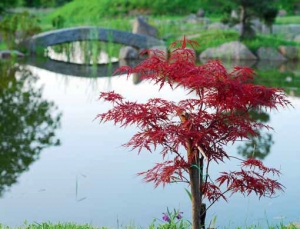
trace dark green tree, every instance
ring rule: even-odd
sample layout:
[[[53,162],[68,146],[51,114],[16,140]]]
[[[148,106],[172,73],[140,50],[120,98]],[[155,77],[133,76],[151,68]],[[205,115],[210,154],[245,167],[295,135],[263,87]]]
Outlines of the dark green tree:
[[[34,86],[36,79],[31,72],[22,66],[19,67],[11,63],[4,62],[0,62],[0,141],[0,198],[6,190],[16,182],[20,174],[29,169],[29,166],[38,159],[41,152],[44,148],[61,144],[55,136],[55,131],[60,125],[61,114],[53,102],[48,101],[42,98],[42,88],[38,88]]]
[[[3,41],[5,42],[7,47],[10,49],[17,49],[21,51],[26,52],[27,44],[30,37],[42,31],[38,24],[39,22],[38,18],[37,18],[33,15],[32,15],[27,11],[23,11],[22,13],[18,13],[6,15],[0,23],[0,33],[1,31],[3,37]]]
[[[36,7],[40,8],[49,7],[55,7],[60,6],[73,0],[23,0],[23,6],[30,7]]]
[[[258,18],[264,22],[267,26],[271,27],[275,20],[276,16],[278,12],[278,7],[277,0],[230,0],[228,1],[232,3],[233,8],[237,9],[238,11],[238,20],[240,27],[240,29],[239,33],[240,39],[251,38],[255,37],[255,32],[252,28],[251,23],[251,19],[256,18]]]
[[[0,15],[4,14],[5,12],[6,14],[7,9],[14,7],[18,4],[18,0],[1,0],[0,3]]]

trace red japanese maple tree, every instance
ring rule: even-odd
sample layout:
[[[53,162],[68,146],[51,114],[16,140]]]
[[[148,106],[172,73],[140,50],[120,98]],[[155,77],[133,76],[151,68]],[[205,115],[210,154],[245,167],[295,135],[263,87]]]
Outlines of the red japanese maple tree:
[[[276,169],[265,167],[261,161],[252,158],[241,161],[241,170],[234,172],[222,172],[215,182],[211,182],[208,173],[211,161],[220,162],[231,158],[223,148],[229,143],[233,143],[238,140],[260,135],[258,129],[270,127],[251,118],[249,112],[254,110],[258,112],[267,109],[276,109],[280,106],[285,107],[290,104],[282,90],[252,84],[251,81],[255,75],[252,69],[245,67],[235,67],[232,72],[228,72],[218,59],[199,66],[195,64],[195,57],[191,49],[185,47],[189,43],[192,47],[199,44],[193,41],[184,39],[182,41],[173,43],[169,58],[163,51],[153,50],[148,50],[149,58],[133,68],[123,66],[118,71],[122,73],[126,72],[129,76],[132,72],[141,74],[144,80],[148,80],[160,85],[160,87],[169,86],[174,90],[178,87],[184,87],[188,93],[193,93],[195,98],[184,99],[176,103],[159,98],[153,98],[144,103],[126,101],[121,95],[114,92],[102,92],[100,98],[113,104],[113,108],[108,111],[97,116],[102,122],[112,121],[122,126],[135,125],[140,129],[124,146],[140,150],[145,149],[149,151],[155,150],[158,145],[162,147],[161,153],[163,158],[168,154],[174,154],[173,160],[166,160],[161,163],[157,163],[153,168],[138,174],[144,176],[145,182],[154,182],[155,186],[168,184],[175,181],[186,182],[190,185],[192,200],[192,223],[193,229],[205,228],[205,217],[208,207],[202,202],[206,197],[211,205],[221,198],[226,199],[225,193],[230,193],[240,192],[248,195],[253,192],[260,196],[273,196],[276,190],[282,190],[283,186],[275,180],[268,178],[267,174],[277,175],[281,173]]]

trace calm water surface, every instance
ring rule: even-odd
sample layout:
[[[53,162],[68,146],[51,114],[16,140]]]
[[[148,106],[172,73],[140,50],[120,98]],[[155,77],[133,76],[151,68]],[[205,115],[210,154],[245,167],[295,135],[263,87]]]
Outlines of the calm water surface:
[[[105,111],[110,107],[98,100],[99,92],[113,90],[132,100],[144,101],[154,96],[177,101],[187,97],[184,90],[179,89],[174,92],[167,88],[157,92],[158,88],[145,82],[134,85],[132,77],[127,80],[125,76],[115,77],[83,78],[59,74],[31,66],[24,66],[32,73],[19,88],[19,92],[26,92],[22,98],[15,96],[18,92],[11,92],[18,104],[27,105],[14,111],[16,120],[25,120],[24,114],[32,109],[31,115],[43,113],[44,119],[49,118],[48,122],[36,124],[39,128],[34,129],[28,120],[23,132],[23,138],[29,138],[31,128],[38,132],[41,138],[45,138],[44,142],[37,139],[26,145],[33,150],[26,150],[25,144],[12,152],[7,149],[7,145],[14,144],[11,138],[18,139],[22,134],[2,137],[2,151],[17,155],[17,160],[8,159],[6,154],[0,152],[1,176],[9,178],[0,180],[0,223],[11,226],[20,226],[26,219],[29,223],[46,221],[59,222],[90,223],[97,226],[117,227],[119,225],[128,225],[133,222],[138,226],[147,227],[155,217],[160,218],[167,207],[179,209],[184,212],[183,216],[187,219],[191,218],[190,201],[184,190],[185,186],[180,184],[154,188],[152,183],[143,183],[141,178],[135,174],[148,169],[161,160],[160,154],[143,152],[139,155],[134,151],[121,147],[136,131],[133,126],[122,130],[111,123],[101,124],[95,118],[97,114]],[[253,195],[248,196],[234,195],[229,202],[219,201],[209,211],[206,218],[208,223],[216,214],[218,226],[245,226],[253,223],[265,225],[267,220],[272,224],[283,222],[300,221],[300,161],[299,157],[300,123],[300,98],[296,96],[289,97],[294,107],[269,114],[269,124],[275,128],[270,132],[272,139],[266,141],[271,151],[264,156],[264,164],[281,169],[282,174],[280,181],[286,188],[284,193],[278,193],[278,197],[270,199],[265,198],[259,199]],[[4,107],[16,107],[7,100],[1,99],[1,104],[4,120],[0,120],[7,131],[12,128],[9,122],[14,122],[12,114],[4,114]],[[211,169],[210,175],[215,178],[219,171],[238,169],[236,160],[225,164],[215,165]],[[228,152],[239,157],[238,146],[244,147],[246,141],[233,146],[228,146]],[[31,94],[28,103],[24,103],[27,94]],[[22,76],[20,72],[15,74],[18,81]],[[8,160],[12,160],[10,166],[3,166]],[[28,155],[21,155],[24,151],[33,153]],[[37,77],[35,82],[30,82],[33,76]],[[41,104],[40,108],[35,104]],[[9,82],[6,87],[13,83]],[[36,94],[40,91],[40,96]]]

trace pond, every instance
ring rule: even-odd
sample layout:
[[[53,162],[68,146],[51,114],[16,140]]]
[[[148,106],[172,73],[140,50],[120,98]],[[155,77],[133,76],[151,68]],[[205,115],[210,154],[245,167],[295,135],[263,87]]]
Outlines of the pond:
[[[160,218],[167,209],[181,209],[184,219],[191,219],[191,203],[184,189],[186,185],[176,184],[156,188],[150,183],[144,183],[137,173],[152,168],[154,164],[162,160],[158,153],[143,152],[139,155],[134,151],[121,147],[137,130],[133,127],[121,129],[110,123],[100,124],[95,118],[97,114],[105,111],[110,107],[98,100],[99,92],[114,90],[130,100],[145,101],[149,98],[154,97],[176,100],[187,97],[186,92],[180,88],[172,92],[168,87],[158,92],[158,87],[131,77],[127,80],[126,76],[110,76],[94,77],[103,70],[77,70],[81,73],[71,75],[74,65],[70,65],[43,69],[41,63],[30,61],[21,64],[1,62],[0,91],[0,208],[0,222],[5,225],[18,226],[26,222],[65,222],[88,223],[97,226],[118,227],[132,224],[143,227],[148,227],[154,218]],[[250,225],[253,223],[263,225],[284,223],[300,221],[299,209],[300,185],[299,147],[300,125],[300,99],[299,95],[300,73],[299,66],[290,64],[278,68],[274,67],[258,70],[264,76],[257,81],[270,86],[279,86],[285,88],[294,107],[280,110],[265,115],[264,120],[275,129],[262,134],[263,138],[258,142],[255,150],[267,166],[279,168],[282,174],[279,180],[285,187],[285,191],[273,199],[263,198],[259,199],[254,195],[247,196],[233,195],[228,202],[218,201],[207,213],[207,224],[216,215],[218,228]],[[253,152],[253,142],[246,141],[227,147],[228,152],[233,156],[246,157]],[[225,164],[214,165],[210,175],[215,178],[219,171],[234,170],[238,162],[232,161]]]

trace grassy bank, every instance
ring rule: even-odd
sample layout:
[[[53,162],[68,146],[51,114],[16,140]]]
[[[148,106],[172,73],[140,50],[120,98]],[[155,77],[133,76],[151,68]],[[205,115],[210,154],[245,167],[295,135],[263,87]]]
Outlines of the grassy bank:
[[[109,229],[111,228],[103,227],[97,227],[89,225],[90,224],[80,225],[72,223],[57,223],[59,224],[43,223],[39,224],[35,223],[30,225],[25,224],[24,226],[18,227],[10,227],[4,226],[0,224],[0,229]],[[229,228],[225,227],[224,229],[299,229],[300,227],[296,227],[298,226],[292,224],[288,226],[285,226],[281,224],[282,225],[272,226],[265,228],[255,225],[247,227]],[[133,226],[125,226],[118,229],[142,229],[144,228]],[[167,229],[177,229],[175,228],[171,228],[163,227],[164,228]],[[162,227],[157,227],[158,229],[162,229],[162,228]],[[220,227],[216,227],[218,228],[220,229]]]
[[[18,227],[12,227],[4,226],[0,224],[0,229],[109,229],[104,227],[101,228],[92,226],[88,224],[82,225],[80,225],[72,223],[60,223],[56,224],[48,223],[40,223],[42,224],[34,223],[36,224],[31,224],[29,225],[25,224],[24,226]]]
[[[293,15],[295,16],[291,16],[277,17],[275,23],[276,24],[283,24],[281,25],[288,24],[299,24],[300,22],[300,15]]]
[[[107,0],[100,1],[96,0],[84,1],[76,0],[59,8],[53,9],[29,9],[31,13],[35,14],[39,19],[39,25],[44,32],[58,28],[53,25],[53,21],[59,17],[63,17],[62,28],[89,25],[122,30],[131,32],[134,18],[138,15],[147,12],[146,8],[138,1],[134,4],[141,4],[141,8],[137,10],[132,6],[123,6],[122,4],[117,7],[113,7],[119,0],[114,3]],[[186,16],[181,14],[173,15],[152,15],[148,17],[151,25],[158,29],[158,34],[159,38],[165,40],[167,45],[179,39],[184,35],[189,36],[201,45],[196,50],[197,54],[208,48],[215,47],[227,42],[239,40],[237,31],[223,30],[205,30],[203,24],[199,23],[194,23],[185,21]],[[281,45],[299,46],[300,43],[284,40],[278,37],[267,35],[257,35],[256,39],[244,41],[243,42],[250,50],[254,52],[261,46],[276,48]],[[280,17],[276,19],[276,24],[300,23],[300,16],[287,16],[285,17]],[[0,50],[7,49],[3,41],[0,45]],[[210,22],[215,22],[221,19],[217,17],[213,17]],[[18,9],[19,12],[25,9]]]
[[[195,50],[199,53],[205,49],[218,46],[226,42],[234,41],[239,39],[238,33],[236,31],[214,30],[205,30],[203,24],[199,23],[189,23],[184,20],[186,16],[178,15],[152,15],[148,17],[149,23],[158,29],[158,35],[160,39],[164,39],[168,45],[172,42],[179,39],[184,35],[191,35],[193,40],[196,40],[201,46]],[[52,24],[52,20],[62,14],[65,19],[64,27],[80,26],[84,25],[101,26],[99,27],[118,29],[128,31],[132,31],[132,24],[135,16],[111,17],[106,17],[100,18],[101,12],[103,5],[98,1],[91,1],[87,7],[85,1],[79,2],[75,1],[53,11],[41,18],[41,25],[43,30],[48,30],[53,29]],[[242,42],[253,51],[255,51],[262,46],[276,48],[281,45],[285,45],[298,46],[300,43],[284,40],[274,36],[268,35],[258,35],[255,39]],[[281,24],[293,23],[300,20],[300,16],[289,16],[285,17],[281,17],[276,20],[276,23]],[[218,18],[212,18],[211,22],[215,22],[219,20]]]

